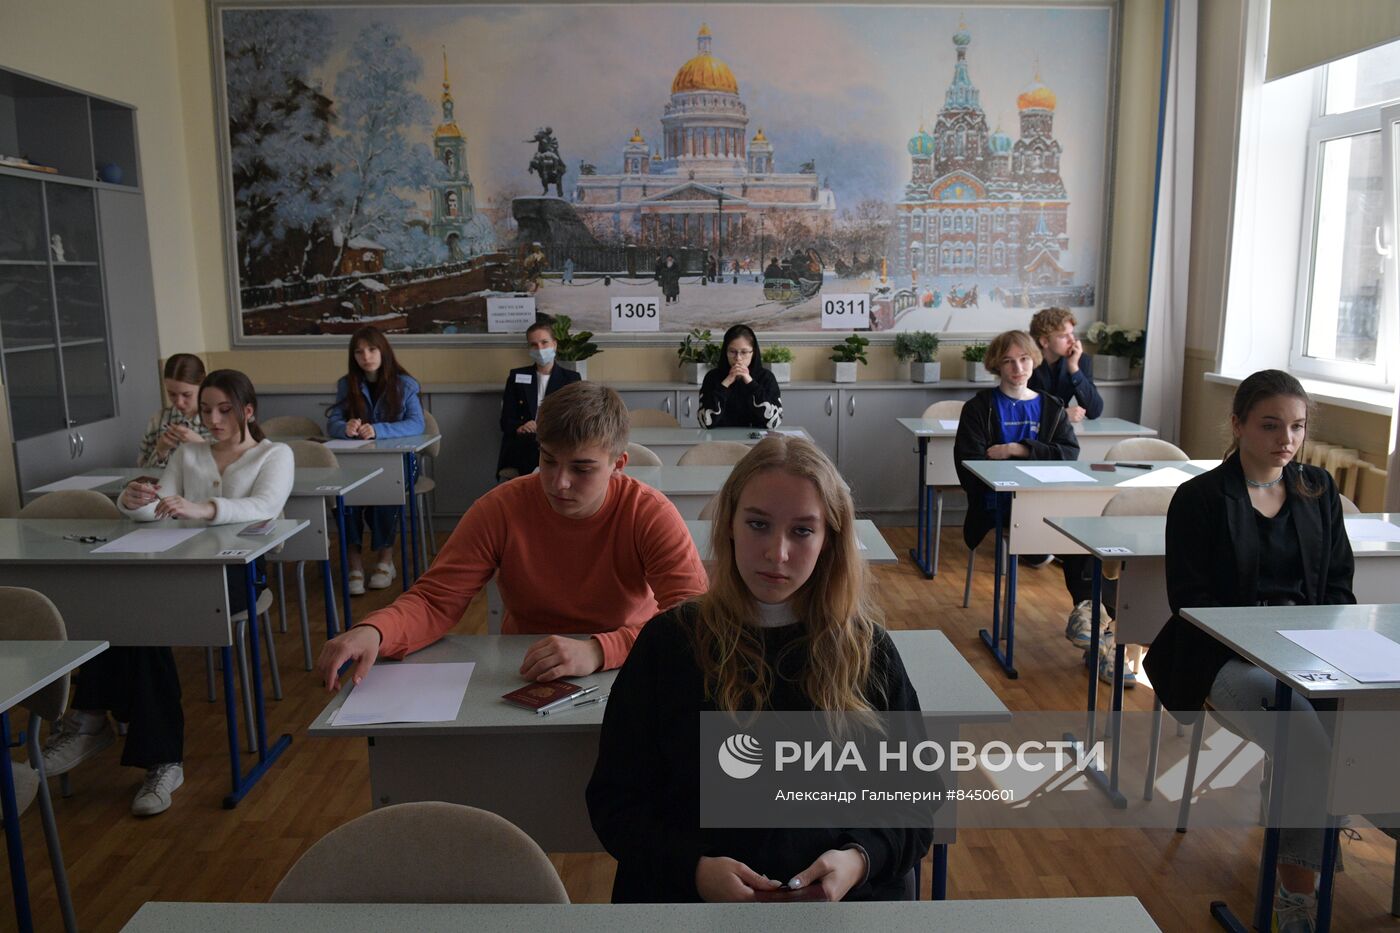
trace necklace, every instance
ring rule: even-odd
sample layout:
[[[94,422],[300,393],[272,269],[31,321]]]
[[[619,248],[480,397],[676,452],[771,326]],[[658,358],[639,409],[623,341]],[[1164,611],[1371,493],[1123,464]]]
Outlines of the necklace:
[[[1284,477],[1282,471],[1280,475],[1273,480],[1265,482],[1258,482],[1245,478],[1247,486],[1258,489],[1265,489],[1273,487],[1280,483]]]

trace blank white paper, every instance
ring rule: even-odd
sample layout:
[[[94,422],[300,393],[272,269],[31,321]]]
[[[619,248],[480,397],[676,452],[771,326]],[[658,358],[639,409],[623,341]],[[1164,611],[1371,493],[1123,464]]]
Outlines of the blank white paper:
[[[955,419],[951,420],[943,419],[939,419],[938,423],[943,430],[956,430],[959,425],[959,420]]]
[[[1072,467],[1066,466],[1019,466],[1020,471],[1042,483],[1097,483],[1096,479]]]
[[[1384,520],[1364,518],[1349,518],[1344,518],[1344,522],[1348,536],[1351,541],[1367,541],[1400,542],[1400,527]]]
[[[337,726],[349,726],[388,723],[450,722],[456,719],[474,668],[474,662],[447,662],[449,663],[376,664],[352,690],[331,724]]]
[[[1132,487],[1168,487],[1175,488],[1187,480],[1192,478],[1192,474],[1175,467],[1167,467],[1153,470],[1145,474],[1139,475],[1117,484],[1119,488]]]
[[[67,490],[82,490],[93,489],[99,486],[118,481],[122,478],[116,475],[107,476],[85,475],[68,477],[45,485],[33,488],[30,492],[37,493],[43,493]]]
[[[334,450],[340,450],[355,449],[363,447],[373,442],[372,440],[358,439],[337,439],[327,441],[323,444],[326,448]]]
[[[205,528],[165,527],[138,529],[99,547],[93,549],[92,553],[162,553],[202,533]]]
[[[1361,683],[1387,682],[1400,682],[1400,644],[1375,631],[1367,629],[1321,629],[1317,630],[1281,630],[1279,633]]]

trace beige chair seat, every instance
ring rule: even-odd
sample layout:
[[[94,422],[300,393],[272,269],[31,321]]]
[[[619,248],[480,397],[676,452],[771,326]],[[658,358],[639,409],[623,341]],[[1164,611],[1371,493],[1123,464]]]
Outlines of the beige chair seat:
[[[626,448],[629,466],[662,466],[663,462],[655,452],[643,445],[634,443],[629,443]]]
[[[732,441],[714,441],[695,445],[684,452],[677,461],[679,466],[718,465],[733,465],[739,463],[752,449],[744,444]]]

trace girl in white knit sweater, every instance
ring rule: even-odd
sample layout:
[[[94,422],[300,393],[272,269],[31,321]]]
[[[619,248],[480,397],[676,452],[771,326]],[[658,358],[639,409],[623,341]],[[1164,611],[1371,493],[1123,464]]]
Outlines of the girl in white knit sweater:
[[[199,389],[200,416],[210,435],[210,444],[182,444],[175,450],[158,484],[134,480],[123,492],[118,504],[122,511],[137,522],[171,518],[221,524],[278,518],[290,493],[294,474],[293,456],[288,446],[267,441],[256,421],[256,395],[247,376],[231,369],[208,373]],[[107,710],[130,725],[121,763],[146,769],[146,777],[132,804],[134,815],[152,816],[169,808],[173,792],[183,783],[183,720],[178,673],[170,647],[116,647],[82,666],[71,712],[44,748],[45,766],[61,775],[115,741]],[[229,608],[232,615],[246,610],[244,567],[229,567]]]

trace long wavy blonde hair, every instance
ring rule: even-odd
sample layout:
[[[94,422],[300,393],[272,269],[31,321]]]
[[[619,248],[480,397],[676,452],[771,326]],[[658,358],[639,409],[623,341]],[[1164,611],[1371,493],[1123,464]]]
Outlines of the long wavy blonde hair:
[[[859,554],[853,501],[831,460],[809,440],[788,436],[770,436],[759,443],[734,468],[718,496],[711,540],[713,562],[708,593],[698,599],[698,621],[693,633],[696,657],[708,695],[722,711],[761,711],[771,694],[775,672],[765,663],[757,602],[739,574],[734,550],[734,523],[741,494],[751,480],[767,471],[781,471],[812,482],[823,505],[826,539],[810,577],[791,598],[791,607],[803,632],[786,650],[806,652],[801,688],[817,709],[833,712],[869,712],[874,708],[867,691],[873,644],[880,613],[869,596],[867,563]]]

